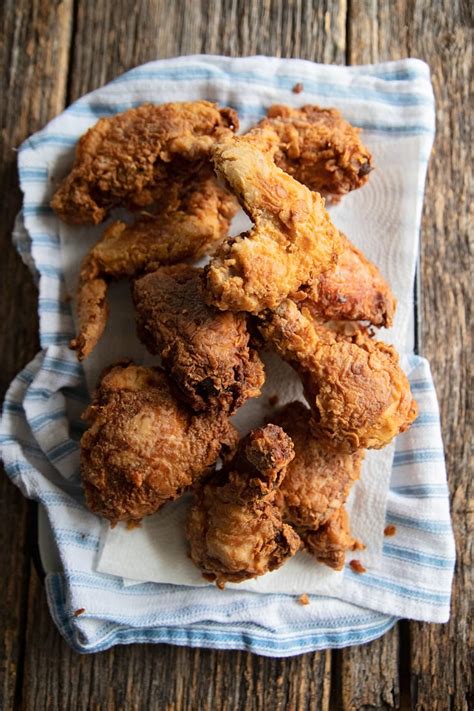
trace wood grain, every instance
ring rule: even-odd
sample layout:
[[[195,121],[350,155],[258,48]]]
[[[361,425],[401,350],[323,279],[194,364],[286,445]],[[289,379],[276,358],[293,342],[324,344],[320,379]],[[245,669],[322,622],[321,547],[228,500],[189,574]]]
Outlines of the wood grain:
[[[458,560],[453,595],[451,621],[446,625],[410,624],[410,687],[412,707],[421,710],[468,709],[467,690],[470,686],[468,649],[471,645],[468,606],[472,596],[471,559],[472,531],[469,504],[472,499],[469,453],[472,431],[468,409],[470,336],[472,296],[472,257],[468,235],[469,212],[473,199],[467,166],[472,165],[472,137],[469,133],[469,84],[472,73],[472,19],[468,15],[468,3],[443,1],[436,3],[401,1],[391,4],[374,0],[351,3],[348,37],[350,63],[383,61],[408,56],[420,57],[430,65],[437,106],[437,134],[429,170],[421,235],[422,353],[430,360],[440,402]],[[362,650],[348,650],[344,656],[352,659],[352,682],[345,685],[345,708],[359,708],[361,686],[365,678]]]
[[[16,171],[16,149],[21,142],[61,110],[64,105],[72,4],[69,0],[59,3],[44,3],[39,0],[4,0],[0,9],[2,36],[0,51],[0,122],[1,126],[0,171],[1,216],[0,225],[0,310],[2,367],[0,371],[0,396],[1,400],[11,379],[34,355],[38,349],[36,306],[37,294],[29,272],[20,260],[11,243],[11,232],[15,216],[21,206]],[[12,708],[21,678],[25,626],[29,563],[28,556],[28,503],[1,471],[0,477],[0,706],[5,709]]]

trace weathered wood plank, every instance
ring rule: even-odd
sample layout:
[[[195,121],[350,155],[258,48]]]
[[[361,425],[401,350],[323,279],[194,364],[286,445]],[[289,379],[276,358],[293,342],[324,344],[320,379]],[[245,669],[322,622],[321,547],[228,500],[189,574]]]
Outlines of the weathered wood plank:
[[[71,651],[52,624],[41,584],[32,568],[28,606],[35,619],[28,627],[23,700],[24,709],[33,709],[89,711],[93,709],[123,709],[140,711],[144,709],[193,709],[230,711],[237,709],[264,711],[270,708],[279,711],[290,709],[328,709],[330,684],[330,653],[304,655],[289,660],[260,658],[244,653],[229,653],[156,645],[136,645],[116,648],[92,656],[80,656]]]
[[[11,232],[15,216],[21,205],[16,173],[16,147],[31,133],[39,128],[64,106],[72,1],[43,3],[38,0],[5,0],[0,6],[2,37],[0,48],[0,117],[1,133],[0,156],[0,193],[1,197],[0,242],[1,257],[0,262],[0,350],[2,354],[2,367],[0,371],[0,400],[15,373],[30,360],[38,349],[36,307],[37,294],[30,275],[11,245]],[[2,607],[0,618],[0,707],[7,709],[13,707],[16,686],[20,683],[25,624],[29,561],[28,556],[27,521],[28,504],[17,489],[7,480],[2,471],[0,475],[0,599]]]
[[[179,648],[164,645],[119,647],[98,655],[79,657],[69,650],[53,626],[37,580],[33,576],[30,594],[23,694],[25,707],[91,709],[99,708],[238,709],[329,709],[331,653],[308,654],[289,660],[272,660],[244,653],[220,652]],[[132,66],[160,57],[202,52],[236,55],[262,53],[344,63],[346,2],[313,2],[273,0],[212,2],[187,0],[171,3],[159,0],[130,3],[124,0],[95,3],[79,0],[76,5],[71,57],[72,67],[68,84],[68,100],[72,101]]]
[[[73,100],[110,80],[118,74],[134,66],[153,59],[196,53],[226,54],[232,56],[258,54],[281,56],[294,56],[324,62],[345,63],[345,36],[346,0],[329,1],[281,0],[229,0],[222,2],[215,0],[182,0],[172,3],[161,0],[143,0],[132,5],[125,0],[104,0],[100,3],[92,3],[79,0],[77,7],[69,98]]]
[[[469,686],[468,642],[469,626],[468,606],[471,592],[469,541],[473,531],[469,529],[469,453],[470,433],[467,397],[469,386],[468,376],[470,344],[469,319],[471,311],[470,286],[470,253],[468,235],[469,201],[469,166],[471,162],[468,107],[469,78],[472,71],[472,32],[468,22],[468,3],[454,2],[425,3],[400,0],[391,4],[375,0],[352,2],[349,21],[349,58],[352,63],[393,59],[413,55],[427,61],[431,68],[437,107],[437,135],[429,172],[422,229],[421,261],[423,354],[430,359],[441,405],[441,412],[458,555],[451,621],[443,626],[412,623],[410,627],[411,655],[411,705],[417,709],[466,709]],[[345,688],[345,708],[359,708],[361,683],[365,677],[362,650],[353,650],[344,654],[352,659],[352,682]]]

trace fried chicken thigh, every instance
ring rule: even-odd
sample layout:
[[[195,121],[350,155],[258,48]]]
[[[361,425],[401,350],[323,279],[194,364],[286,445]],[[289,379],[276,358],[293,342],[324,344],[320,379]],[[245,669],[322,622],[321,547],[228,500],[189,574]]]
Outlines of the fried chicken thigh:
[[[371,154],[361,141],[359,136],[360,130],[350,125],[336,109],[326,109],[309,105],[296,109],[281,105],[274,105],[268,110],[267,117],[257,125],[263,128],[270,128],[278,134],[279,145],[275,155],[275,162],[280,168],[310,189],[336,201],[343,195],[365,184],[371,169]]]
[[[310,427],[311,412],[302,402],[292,402],[285,407],[271,419],[292,438],[295,450],[295,457],[288,466],[286,475],[280,485],[278,496],[284,521],[293,526],[300,536],[306,549],[320,561],[336,569],[343,568],[345,551],[351,549],[355,542],[349,533],[348,518],[344,510],[344,505],[355,481],[359,478],[363,454],[361,450],[351,453],[333,447],[326,439],[311,432]]]
[[[188,265],[177,265],[172,267],[164,267],[135,281],[132,291],[136,310],[139,336],[151,352],[162,357],[164,366],[193,409],[198,411],[210,408],[220,408],[231,414],[249,398],[258,396],[264,381],[263,365],[255,350],[250,347],[246,315],[242,313],[222,312],[205,304],[201,291],[201,270]]]
[[[306,294],[305,304],[315,317],[324,320],[365,321],[376,327],[388,327],[392,326],[396,305],[396,300],[388,284],[374,264],[341,233],[339,234],[344,246],[344,250],[339,257],[335,268],[324,273],[304,290]]]
[[[285,300],[275,312],[269,312],[258,327],[265,340],[298,371],[303,382],[306,396],[313,412],[313,429],[348,451],[369,448],[380,448],[386,445],[400,432],[405,431],[416,418],[417,406],[411,394],[407,377],[399,366],[398,356],[393,347],[374,340],[361,328],[356,329],[349,335],[330,328],[312,318],[310,311],[303,305],[300,309],[293,301]]]
[[[244,311],[256,314],[267,308],[274,309],[287,296],[318,277],[334,265],[342,248],[341,240],[324,207],[324,200],[288,175],[275,165],[272,154],[277,145],[277,135],[271,130],[260,130],[251,136],[235,137],[217,145],[214,151],[214,161],[217,174],[224,179],[254,223],[249,232],[227,240],[220,246],[205,273],[205,282],[209,302],[223,310]],[[259,146],[262,142],[269,143],[263,151]]]
[[[195,414],[177,400],[173,393],[167,375],[159,368],[147,368],[129,364],[118,364],[103,374],[92,403],[83,415],[90,426],[81,439],[81,470],[86,502],[89,508],[114,523],[118,521],[136,521],[156,511],[164,504],[175,499],[210,470],[221,452],[234,447],[239,439],[236,431],[223,413]]]
[[[294,455],[291,439],[279,427],[270,424],[252,432],[241,441],[234,459],[215,474],[196,491],[195,500],[190,511],[187,526],[187,535],[193,562],[199,567],[206,579],[214,581],[222,589],[226,582],[240,582],[266,573],[279,567],[300,548],[300,539],[293,529],[282,521],[280,510],[275,499],[278,487],[284,476],[286,468]]]
[[[111,224],[100,239],[85,258],[81,268],[77,297],[78,333],[69,346],[77,351],[80,361],[92,351],[102,334],[108,318],[107,293],[107,281],[133,277],[143,272],[155,269],[162,264],[172,264],[190,258],[196,259],[211,251],[227,234],[231,220],[237,210],[236,201],[226,190],[218,185],[209,166],[202,169],[190,179],[182,178],[170,184],[169,191],[161,209],[154,214],[143,216],[130,226],[118,221]]]
[[[173,161],[177,159],[193,162],[208,159],[214,143],[238,128],[238,120],[236,112],[228,108],[220,109],[216,105],[206,101],[159,104],[146,104],[109,118],[100,119],[79,141],[73,168],[58,188],[51,202],[52,208],[63,221],[72,224],[99,224],[106,218],[110,209],[118,205],[129,207],[143,207],[157,201],[167,189],[167,184],[172,179]]]
[[[281,484],[279,495],[282,499],[284,520],[291,524],[299,530],[315,530],[331,518],[344,504],[355,481],[359,478],[364,451],[348,452],[333,447],[328,440],[311,432],[310,424],[311,412],[303,403],[296,401],[287,405],[272,418],[273,422],[283,428],[293,441],[296,456],[288,466],[286,475]]]

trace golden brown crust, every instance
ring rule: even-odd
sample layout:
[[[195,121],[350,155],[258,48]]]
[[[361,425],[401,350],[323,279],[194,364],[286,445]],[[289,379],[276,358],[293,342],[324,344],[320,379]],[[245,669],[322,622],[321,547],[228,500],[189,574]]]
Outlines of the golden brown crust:
[[[131,207],[148,205],[156,200],[156,191],[169,176],[169,165],[177,158],[190,162],[196,162],[208,157],[215,142],[238,128],[237,114],[232,109],[219,109],[216,104],[205,101],[159,104],[146,104],[109,118],[100,119],[78,142],[74,166],[57,190],[51,202],[53,209],[62,220],[71,224],[98,224],[106,218],[109,210],[118,205]]]
[[[222,312],[205,304],[201,291],[201,270],[188,265],[177,265],[172,267],[164,267],[135,281],[132,290],[136,310],[139,336],[151,352],[162,357],[164,366],[177,385],[192,408],[197,411],[212,408],[220,408],[231,414],[249,398],[258,396],[264,381],[263,365],[256,351],[250,347],[246,315],[242,313]]]
[[[280,511],[275,501],[276,490],[293,455],[293,447],[290,439],[279,427],[268,425],[252,432],[240,444],[235,458],[198,489],[188,518],[187,533],[192,560],[200,569],[206,579],[215,581],[221,589],[228,582],[238,582],[264,574],[279,567],[299,549],[300,538],[288,525],[283,523]]]
[[[407,377],[399,366],[398,356],[394,348],[371,338],[364,329],[358,329],[351,335],[336,331],[314,320],[303,302],[301,309],[292,301],[286,299],[275,312],[267,314],[259,327],[261,334],[279,354],[294,366],[301,376],[305,389],[305,393],[313,413],[313,429],[348,451],[369,448],[380,448],[386,445],[399,433],[407,429],[417,416],[417,406],[411,394]]]
[[[218,185],[209,166],[205,166],[189,178],[181,176],[170,183],[168,192],[156,209],[155,214],[143,215],[132,225],[117,221],[108,226],[101,238],[84,259],[81,269],[77,298],[78,322],[78,334],[70,346],[77,350],[79,360],[83,359],[93,350],[105,327],[108,314],[106,302],[106,281],[135,276],[143,272],[155,269],[162,264],[171,264],[187,259],[197,259],[209,252],[226,236],[231,220],[237,209],[236,201],[225,189]]]
[[[267,308],[275,308],[289,294],[296,292],[301,286],[309,283],[334,265],[342,247],[338,233],[324,207],[324,199],[293,179],[274,164],[271,149],[262,150],[258,144],[268,140],[270,146],[274,143],[275,133],[261,130],[248,136],[231,138],[214,149],[214,162],[218,176],[224,179],[254,223],[253,228],[249,232],[224,242],[207,268],[205,282],[209,302],[221,309],[257,313]]]
[[[347,551],[353,551],[363,548],[360,542],[355,539],[350,533],[349,520],[346,510],[343,507],[338,510],[320,527],[315,531],[308,531],[301,534],[305,548],[320,562],[336,570],[341,570],[344,566]]]
[[[224,414],[194,414],[174,397],[168,378],[160,368],[147,368],[129,364],[120,364],[110,368],[103,374],[92,403],[83,415],[90,426],[81,439],[81,470],[87,505],[92,511],[106,517],[110,522],[137,520],[156,511],[165,503],[178,497],[209,470],[219,456],[222,447],[233,448],[237,441],[237,433]]]
[[[305,304],[316,317],[325,320],[365,321],[376,327],[388,327],[392,326],[396,305],[396,300],[388,284],[374,264],[341,233],[340,234],[344,247],[334,268],[324,273],[305,290],[306,297]]]
[[[370,152],[362,143],[359,136],[360,130],[350,125],[336,109],[327,109],[309,105],[296,109],[281,105],[274,105],[268,110],[267,117],[257,125],[263,128],[270,128],[277,133],[279,140],[278,149],[275,154],[275,162],[279,167],[312,190],[336,201],[343,195],[365,184],[372,169]]]
[[[359,478],[364,451],[348,452],[333,447],[325,438],[316,436],[311,430],[311,412],[302,402],[292,402],[277,413],[271,420],[281,427],[291,437],[295,450],[295,457],[288,466],[286,475],[281,483],[279,495],[283,508],[284,519],[298,530],[316,530],[344,505],[355,481]]]

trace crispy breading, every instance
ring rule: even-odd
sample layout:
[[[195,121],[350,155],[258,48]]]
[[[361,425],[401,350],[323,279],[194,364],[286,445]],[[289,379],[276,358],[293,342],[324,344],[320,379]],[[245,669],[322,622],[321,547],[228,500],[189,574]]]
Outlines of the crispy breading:
[[[335,202],[343,195],[365,184],[372,169],[372,157],[370,152],[362,143],[359,135],[361,131],[349,124],[336,109],[321,108],[317,106],[307,105],[297,109],[281,105],[274,105],[267,111],[267,117],[258,124],[259,127],[272,129],[278,134],[279,144],[275,156],[275,163],[286,172],[312,190],[319,192],[322,196],[331,198]]]
[[[391,327],[396,307],[396,300],[388,284],[374,264],[341,233],[340,234],[344,247],[334,268],[324,273],[305,290],[306,297],[305,304],[314,315],[323,320],[336,320],[365,321],[376,327]]]
[[[223,310],[246,311],[256,314],[267,308],[275,308],[287,296],[318,277],[335,264],[338,255],[342,250],[341,240],[324,207],[324,200],[285,173],[274,164],[271,149],[262,150],[259,145],[266,141],[275,148],[276,133],[260,130],[251,136],[235,137],[217,145],[214,151],[214,161],[217,174],[224,179],[254,223],[253,227],[249,232],[227,240],[220,246],[205,273],[205,283],[209,302]]]
[[[349,524],[349,517],[344,507],[341,507],[321,526],[316,531],[308,531],[301,534],[305,549],[317,558],[318,561],[336,570],[341,570],[344,566],[347,551],[353,551],[363,548],[363,545],[351,535]]]
[[[212,408],[222,409],[231,414],[249,398],[258,396],[264,381],[264,367],[256,351],[249,346],[250,337],[247,327],[247,319],[245,313],[222,312],[204,303],[201,288],[201,278],[202,270],[188,265],[177,265],[170,267],[164,267],[135,281],[132,288],[133,298],[137,315],[138,335],[150,352],[162,356],[164,366],[192,408],[197,411]]]
[[[87,506],[93,511],[105,517],[112,523],[137,520],[158,510],[163,504],[176,498],[209,471],[223,449],[232,449],[238,441],[237,432],[223,413],[195,414],[176,398],[166,375],[160,368],[147,368],[129,364],[117,364],[102,375],[92,403],[83,415],[90,426],[81,439],[81,471]]]
[[[209,166],[203,168],[189,180],[184,177],[172,183],[162,209],[157,209],[156,214],[142,215],[134,224],[127,226],[124,222],[114,221],[104,232],[101,238],[84,259],[81,269],[77,297],[78,335],[70,344],[77,352],[80,361],[93,350],[107,323],[108,311],[106,296],[108,281],[132,277],[141,273],[155,269],[162,264],[172,264],[191,258],[196,259],[213,250],[227,234],[231,220],[237,210],[236,201],[225,189],[218,185]]]
[[[291,440],[280,428],[271,424],[253,431],[241,441],[234,459],[198,488],[188,518],[187,533],[192,561],[200,568],[206,579],[214,581],[222,589],[226,582],[240,582],[266,573],[279,567],[300,548],[300,539],[293,529],[282,521],[280,510],[275,501],[277,489],[294,454]]]
[[[363,328],[357,328],[350,334],[332,329],[316,321],[304,304],[300,308],[292,300],[285,300],[275,312],[268,312],[259,327],[261,334],[282,357],[295,367],[303,382],[305,393],[313,413],[313,428],[337,445],[351,451],[368,448],[381,448],[390,442],[398,433],[406,430],[417,416],[417,406],[412,396],[407,378],[400,366],[398,356],[394,348],[381,342],[373,340]]]
[[[287,405],[272,417],[272,422],[280,426],[292,439],[295,450],[295,457],[289,465],[279,491],[279,497],[282,503],[284,520],[292,525],[298,530],[316,530],[343,506],[355,481],[359,478],[362,461],[364,455],[363,451],[349,452],[331,446],[328,440],[313,433],[310,426],[311,412],[303,403],[296,401]]]
[[[118,205],[130,207],[148,205],[156,201],[167,189],[167,185],[173,178],[174,160],[191,162],[207,159],[215,142],[238,128],[238,120],[236,112],[229,108],[219,109],[216,104],[204,101],[170,103],[160,105],[146,104],[111,117],[99,120],[78,142],[75,161],[71,171],[60,185],[53,197],[51,205],[59,218],[71,224],[98,224],[106,218],[110,209]]]

